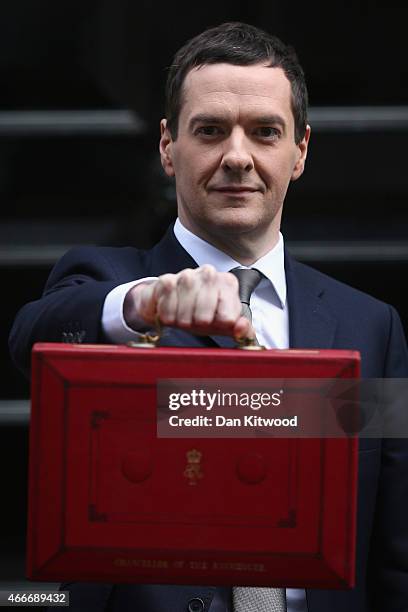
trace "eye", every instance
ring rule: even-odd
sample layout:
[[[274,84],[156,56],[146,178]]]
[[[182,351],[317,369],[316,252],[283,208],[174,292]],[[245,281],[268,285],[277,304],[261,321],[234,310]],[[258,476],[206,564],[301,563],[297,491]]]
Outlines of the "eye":
[[[200,135],[206,137],[215,137],[221,134],[222,132],[221,128],[219,126],[208,125],[204,126],[198,127],[195,133],[196,135]]]
[[[281,134],[280,130],[274,127],[268,126],[260,126],[255,129],[255,135],[261,138],[270,139],[278,139],[281,135]]]

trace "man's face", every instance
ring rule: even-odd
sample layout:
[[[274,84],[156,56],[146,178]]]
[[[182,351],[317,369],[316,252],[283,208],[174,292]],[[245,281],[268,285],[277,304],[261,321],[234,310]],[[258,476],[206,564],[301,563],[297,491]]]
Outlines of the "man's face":
[[[291,108],[291,86],[282,69],[268,67],[263,64],[241,66],[219,63],[192,69],[186,76],[183,89],[177,139],[173,141],[163,119],[160,148],[163,167],[169,176],[175,176],[179,217],[184,225],[197,235],[219,247],[234,240],[249,245],[258,245],[257,255],[261,256],[277,242],[283,203],[289,182],[296,179],[303,173],[310,128],[301,143],[296,144],[294,138],[294,120]]]

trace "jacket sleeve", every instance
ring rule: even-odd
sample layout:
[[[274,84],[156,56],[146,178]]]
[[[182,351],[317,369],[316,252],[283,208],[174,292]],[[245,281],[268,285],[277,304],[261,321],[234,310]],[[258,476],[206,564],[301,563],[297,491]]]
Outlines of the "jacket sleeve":
[[[119,276],[112,263],[104,254],[102,248],[82,247],[67,252],[55,266],[51,272],[46,284],[42,297],[25,305],[17,314],[9,338],[10,353],[15,364],[27,376],[30,368],[31,348],[35,342],[85,342],[90,343],[108,341],[103,336],[101,326],[101,315],[106,295],[120,283]]]
[[[408,609],[408,522],[407,518],[408,504],[408,444],[407,431],[398,431],[398,439],[387,436],[382,439],[381,467],[377,498],[376,509],[370,558],[369,579],[373,611],[401,612]],[[408,356],[406,343],[400,320],[394,309],[390,308],[390,328],[388,348],[384,365],[384,378],[408,379]],[[405,380],[402,385],[397,386],[403,391],[394,396],[392,410],[408,411],[407,385]],[[402,421],[407,422],[405,416]],[[390,435],[394,435],[391,430]]]

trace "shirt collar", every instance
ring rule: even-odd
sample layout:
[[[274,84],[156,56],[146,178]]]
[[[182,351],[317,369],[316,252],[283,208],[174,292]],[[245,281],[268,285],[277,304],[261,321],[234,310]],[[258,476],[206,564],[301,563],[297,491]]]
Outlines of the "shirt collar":
[[[177,219],[174,226],[174,234],[181,245],[190,255],[196,262],[200,266],[207,264],[213,265],[216,270],[223,272],[228,271],[235,267],[245,267],[228,255],[202,239],[183,226],[179,219]],[[285,307],[287,295],[286,281],[284,265],[284,243],[282,234],[279,231],[279,236],[278,243],[266,254],[250,266],[259,270],[272,284],[279,299],[281,308]]]

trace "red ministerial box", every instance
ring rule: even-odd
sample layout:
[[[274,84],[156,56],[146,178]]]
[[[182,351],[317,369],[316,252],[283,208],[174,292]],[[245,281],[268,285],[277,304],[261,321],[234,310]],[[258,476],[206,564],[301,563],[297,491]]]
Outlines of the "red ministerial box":
[[[234,349],[186,349],[182,348],[136,349],[121,346],[38,344],[33,348],[28,545],[28,574],[33,580],[274,586],[324,588],[345,588],[353,586],[355,565],[356,498],[357,477],[357,438],[321,439],[210,439],[171,439],[156,437],[156,383],[157,379],[246,378],[356,378],[359,374],[359,353],[347,351],[305,351],[293,350],[241,351]],[[244,475],[255,468],[263,470],[262,477],[251,481]],[[191,487],[191,469],[196,476]]]

